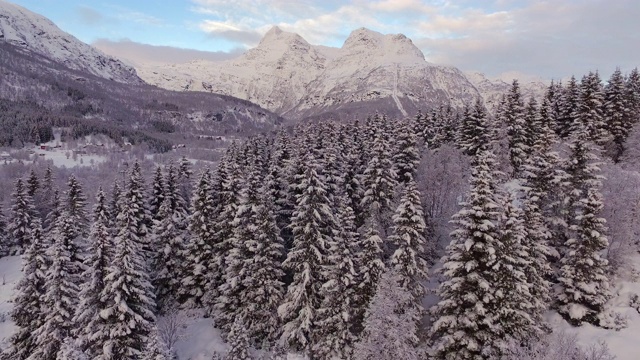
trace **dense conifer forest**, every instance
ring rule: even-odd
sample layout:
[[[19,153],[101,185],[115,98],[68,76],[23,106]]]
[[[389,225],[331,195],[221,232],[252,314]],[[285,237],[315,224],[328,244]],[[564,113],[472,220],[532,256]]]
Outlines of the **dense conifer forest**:
[[[624,327],[624,320],[604,307],[622,259],[608,248],[614,241],[622,251],[638,245],[622,246],[610,236],[604,216],[603,167],[623,162],[631,147],[636,147],[640,106],[640,75],[636,69],[626,76],[617,70],[604,85],[597,72],[564,83],[553,83],[542,99],[523,99],[517,80],[496,109],[486,109],[480,100],[459,109],[443,106],[404,120],[390,119],[379,113],[352,123],[323,122],[299,125],[233,143],[215,167],[195,170],[187,159],[160,165],[148,174],[135,162],[123,181],[89,195],[76,177],[68,177],[66,188],[56,188],[53,169],[37,169],[15,181],[10,207],[0,215],[0,255],[22,255],[24,276],[17,285],[11,317],[18,329],[3,353],[5,359],[55,360],[106,359],[173,359],[173,350],[156,322],[180,309],[198,309],[212,319],[230,347],[225,359],[250,359],[250,349],[262,349],[265,359],[284,359],[287,352],[301,353],[312,359],[547,359],[540,349],[550,349],[545,312],[555,310],[576,327],[586,323],[613,329]],[[49,133],[34,124],[29,135],[45,140]],[[594,359],[575,347],[570,359]],[[425,295],[438,296],[433,305],[425,306]]]

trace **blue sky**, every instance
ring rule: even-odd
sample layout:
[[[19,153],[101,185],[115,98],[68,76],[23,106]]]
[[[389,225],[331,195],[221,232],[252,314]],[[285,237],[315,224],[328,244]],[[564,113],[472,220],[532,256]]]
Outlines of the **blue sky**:
[[[51,19],[61,28],[85,42],[94,44],[106,52],[138,62],[179,62],[197,58],[220,59],[230,58],[257,44],[262,35],[274,24],[285,30],[298,33],[311,43],[340,47],[351,31],[362,26],[384,33],[403,33],[413,40],[431,62],[456,66],[466,71],[480,71],[492,76],[520,74],[537,75],[546,78],[559,78],[594,70],[609,74],[617,65],[626,71],[640,64],[640,1],[634,0],[382,0],[327,0],[323,1],[301,0],[122,0],[9,0]]]

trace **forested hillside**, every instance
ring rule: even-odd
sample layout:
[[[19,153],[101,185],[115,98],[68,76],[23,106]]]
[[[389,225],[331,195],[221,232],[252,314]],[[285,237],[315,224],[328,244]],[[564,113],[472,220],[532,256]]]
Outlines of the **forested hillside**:
[[[0,85],[0,122],[3,132],[0,136],[0,146],[22,147],[26,143],[45,142],[51,138],[51,127],[69,127],[74,138],[92,134],[106,134],[122,146],[124,137],[133,144],[148,144],[154,151],[163,152],[170,150],[172,144],[205,135],[209,136],[240,133],[248,135],[261,131],[269,131],[281,122],[281,118],[249,102],[227,96],[210,94],[173,92],[139,84],[126,84],[104,79],[83,71],[70,69],[45,57],[7,43],[0,42],[0,71],[2,78]]]

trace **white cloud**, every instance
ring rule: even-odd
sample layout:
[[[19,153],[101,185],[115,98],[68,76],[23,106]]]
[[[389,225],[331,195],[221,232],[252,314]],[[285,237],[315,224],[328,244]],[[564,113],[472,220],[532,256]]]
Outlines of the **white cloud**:
[[[235,49],[229,52],[211,52],[180,48],[168,46],[157,46],[139,43],[126,39],[115,40],[103,39],[98,39],[91,44],[107,54],[124,60],[135,65],[140,64],[166,64],[183,63],[201,59],[213,61],[225,60],[233,58],[239,55],[244,50],[240,49]]]

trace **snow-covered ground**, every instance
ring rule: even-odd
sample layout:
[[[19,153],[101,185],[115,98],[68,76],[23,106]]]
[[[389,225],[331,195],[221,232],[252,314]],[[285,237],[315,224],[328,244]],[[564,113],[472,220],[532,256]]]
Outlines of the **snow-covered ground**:
[[[21,276],[21,260],[19,256],[8,257],[0,258],[0,348],[5,348],[5,345],[15,328],[13,323],[10,318],[9,313],[12,307],[11,299],[12,299],[14,293],[14,289]]]
[[[609,301],[608,305],[610,311],[619,313],[622,317],[627,319],[628,326],[618,331],[605,329],[587,324],[577,328],[573,327],[569,324],[556,313],[550,313],[549,322],[555,331],[565,331],[569,333],[574,332],[579,343],[586,346],[602,341],[607,344],[612,354],[616,355],[616,360],[636,360],[640,358],[640,303],[637,310],[629,305],[633,296],[640,296],[640,254],[632,257],[630,263],[634,265],[621,275],[621,279],[616,282],[613,290],[614,298]]]

